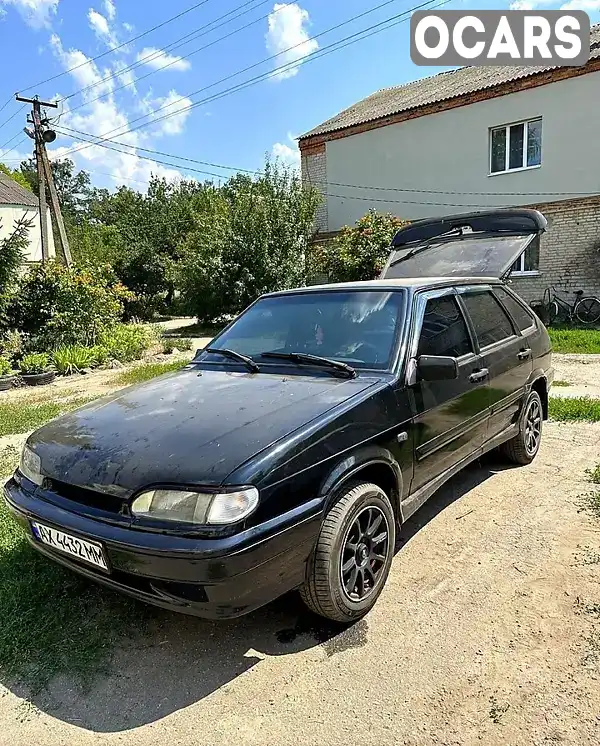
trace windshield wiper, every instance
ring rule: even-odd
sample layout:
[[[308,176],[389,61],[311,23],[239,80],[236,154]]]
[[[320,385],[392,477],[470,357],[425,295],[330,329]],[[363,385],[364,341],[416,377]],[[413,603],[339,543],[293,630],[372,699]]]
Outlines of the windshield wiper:
[[[304,363],[331,368],[334,371],[344,374],[350,378],[356,377],[356,370],[348,364],[335,360],[307,353],[297,352],[291,352],[287,353],[283,352],[270,351],[261,353],[261,357],[289,360],[300,364]]]
[[[256,373],[260,371],[260,366],[250,357],[230,349],[223,349],[207,347],[202,351],[205,352],[219,354],[223,355],[223,356],[243,363],[251,372]]]

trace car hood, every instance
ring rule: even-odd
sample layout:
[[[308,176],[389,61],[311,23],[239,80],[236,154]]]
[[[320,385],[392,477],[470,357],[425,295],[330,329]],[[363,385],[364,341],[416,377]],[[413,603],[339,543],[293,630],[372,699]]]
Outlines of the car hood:
[[[49,478],[125,497],[148,484],[165,483],[218,485],[236,468],[260,451],[332,408],[376,384],[381,379],[370,376],[345,379],[324,375],[311,376],[260,374],[188,368],[182,371],[119,392],[52,421],[31,435],[27,444],[40,456],[42,473]]]

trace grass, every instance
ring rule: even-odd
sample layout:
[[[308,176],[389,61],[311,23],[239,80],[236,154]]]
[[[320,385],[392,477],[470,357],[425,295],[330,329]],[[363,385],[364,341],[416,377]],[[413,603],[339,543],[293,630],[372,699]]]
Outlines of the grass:
[[[554,352],[559,353],[566,353],[600,354],[600,330],[596,329],[580,328],[571,328],[551,327],[547,329],[552,342]]]
[[[39,555],[30,546],[23,531],[16,526],[5,507],[0,505],[0,655],[0,672],[11,680],[24,683],[34,692],[44,688],[55,675],[68,675],[84,686],[89,685],[98,673],[107,671],[114,646],[144,629],[152,612],[146,607],[93,585]]]
[[[550,399],[549,404],[549,414],[551,419],[557,421],[570,421],[593,422],[600,421],[600,399],[595,399],[588,397],[561,398],[555,397]]]
[[[138,366],[119,375],[116,379],[116,383],[120,385],[127,385],[145,382],[155,377],[171,372],[179,370],[185,366],[189,361],[187,360],[180,360],[176,361],[163,363],[148,363]]]
[[[26,432],[37,428],[56,416],[77,408],[94,399],[96,397],[81,397],[67,401],[39,401],[35,402],[19,401],[0,403],[0,436]]]
[[[598,464],[592,469],[587,469],[586,474],[591,482],[595,484],[600,485],[600,464]]]
[[[9,476],[15,469],[19,462],[20,454],[18,449],[13,444],[0,449],[0,477]]]
[[[552,385],[558,387],[567,387],[572,385],[568,382],[563,380],[555,380]]]

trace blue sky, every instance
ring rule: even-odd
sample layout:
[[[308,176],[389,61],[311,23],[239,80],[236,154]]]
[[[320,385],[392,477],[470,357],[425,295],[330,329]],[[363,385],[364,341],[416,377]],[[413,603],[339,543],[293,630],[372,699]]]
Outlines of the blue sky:
[[[88,64],[89,60],[196,5],[200,0],[144,0],[0,0],[0,108],[16,90],[48,100],[63,99],[87,86],[91,88],[64,101],[59,125],[97,136],[106,135],[129,145],[127,156],[95,146],[68,153],[80,168],[88,170],[97,185],[112,187],[123,183],[142,190],[152,172],[171,177],[188,174],[202,179],[200,174],[151,163],[135,157],[145,147],[196,159],[248,169],[260,169],[268,152],[294,164],[298,158],[294,138],[375,90],[435,73],[435,68],[415,68],[409,57],[409,22],[405,22],[321,58],[296,67],[296,61],[339,40],[413,8],[420,0],[391,0],[383,7],[314,40],[313,36],[381,4],[386,0],[300,0],[296,4],[253,0],[207,0],[178,19]],[[27,153],[31,141],[22,142],[25,109],[0,128],[0,146],[16,136],[0,154],[0,159],[12,165]],[[191,108],[194,103],[287,63],[284,72],[242,90]],[[510,4],[481,0],[451,0],[444,8],[507,8]],[[84,146],[62,132],[53,147],[55,157]],[[570,0],[562,5],[586,9],[597,23],[600,0]],[[562,7],[547,0],[513,0],[511,7]],[[0,125],[20,108],[12,100],[0,113]],[[256,63],[262,63],[222,83],[218,81]],[[190,33],[198,36],[183,42],[178,40]],[[231,172],[207,168],[226,177]],[[207,91],[190,95],[211,84]],[[37,86],[44,79],[61,76]],[[276,60],[263,61],[276,53]]]

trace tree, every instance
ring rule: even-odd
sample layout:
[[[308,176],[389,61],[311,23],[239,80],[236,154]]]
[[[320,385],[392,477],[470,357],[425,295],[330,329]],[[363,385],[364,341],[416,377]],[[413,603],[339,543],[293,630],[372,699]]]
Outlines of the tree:
[[[338,237],[328,246],[315,248],[313,259],[316,271],[326,273],[331,282],[341,282],[377,279],[389,255],[391,242],[396,232],[408,222],[390,214],[381,214],[372,209],[356,222],[354,227],[344,227]]]
[[[276,163],[267,162],[264,172],[256,178],[239,174],[233,177],[221,188],[205,185],[194,201],[195,229],[183,243],[177,274],[178,285],[191,313],[195,313],[201,321],[209,321],[224,315],[238,313],[262,293],[306,284],[306,254],[320,197],[316,189],[303,186],[298,175]]]
[[[49,161],[59,200],[64,221],[67,226],[77,223],[87,216],[89,200],[93,192],[91,186],[90,175],[85,171],[75,172],[75,164],[69,159]],[[20,173],[22,177],[28,184],[30,189],[37,195],[39,194],[39,184],[35,159],[31,158],[22,162],[20,166]],[[47,199],[51,197],[48,192]]]
[[[28,235],[29,229],[32,225],[32,219],[28,220],[23,217],[15,223],[12,233],[0,242],[0,336],[7,330],[8,322],[6,315],[6,310],[10,301],[10,292],[17,279],[19,269],[23,263],[28,243]]]
[[[26,189],[31,190],[29,182],[24,176],[21,171],[16,169],[14,170],[11,169],[3,163],[0,162],[0,171],[12,179],[20,185]]]

